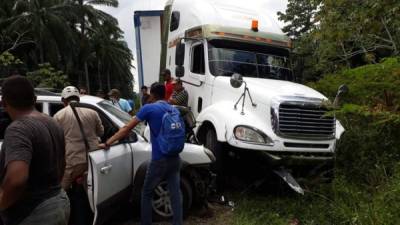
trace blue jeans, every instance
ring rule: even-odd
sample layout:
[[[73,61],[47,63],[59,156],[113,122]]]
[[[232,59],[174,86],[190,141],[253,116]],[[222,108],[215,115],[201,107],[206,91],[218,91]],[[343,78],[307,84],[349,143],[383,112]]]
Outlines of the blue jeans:
[[[171,158],[165,158],[158,160],[151,161],[147,171],[142,192],[141,205],[141,225],[150,225],[152,222],[152,207],[153,193],[155,188],[162,180],[166,180],[168,187],[172,207],[173,217],[173,225],[182,225],[183,215],[182,203],[182,199],[180,187],[180,175],[181,161],[179,157],[175,157]]]
[[[32,211],[30,215],[23,220],[19,225],[67,225],[68,223],[70,211],[70,205],[69,200],[64,190],[61,190],[59,194],[46,200],[40,204]]]

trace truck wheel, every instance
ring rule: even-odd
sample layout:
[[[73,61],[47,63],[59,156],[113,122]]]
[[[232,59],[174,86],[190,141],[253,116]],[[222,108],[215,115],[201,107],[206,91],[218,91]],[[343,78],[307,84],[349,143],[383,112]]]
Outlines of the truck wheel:
[[[207,130],[204,143],[206,148],[210,149],[214,154],[216,158],[216,160],[211,166],[212,171],[216,173],[217,177],[216,178],[217,192],[223,192],[223,191],[225,184],[223,176],[224,178],[224,153],[222,147],[222,143],[217,140],[217,136],[215,130],[211,128]]]
[[[173,214],[172,209],[169,192],[167,186],[167,181],[162,181],[155,189],[153,197],[152,208],[153,206],[153,216],[154,220],[158,221],[167,220],[171,218]],[[181,185],[183,213],[183,217],[186,217],[192,204],[193,194],[192,187],[187,179],[183,175],[181,178]]]

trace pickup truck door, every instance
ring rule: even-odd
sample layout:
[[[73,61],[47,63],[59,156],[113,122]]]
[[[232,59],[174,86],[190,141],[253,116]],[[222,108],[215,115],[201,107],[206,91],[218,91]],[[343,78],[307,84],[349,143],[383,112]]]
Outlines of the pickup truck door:
[[[88,153],[88,167],[87,188],[88,198],[91,208],[94,213],[93,225],[105,224],[110,217],[119,209],[123,202],[127,202],[132,191],[133,177],[133,155],[131,143],[136,142],[137,138],[136,134],[132,132],[130,136],[116,144],[112,145],[108,150],[99,149]],[[119,129],[104,112],[91,105],[79,103],[78,106],[93,109],[98,113],[102,121],[104,128],[104,136],[101,138],[103,142]]]
[[[132,190],[132,175],[133,167],[132,152],[128,142],[114,145],[108,150],[97,150],[89,153],[89,164],[87,184],[88,184],[88,195],[91,207],[94,213],[94,219],[93,224],[103,224],[119,209],[118,206],[122,205],[121,203],[126,202]]]

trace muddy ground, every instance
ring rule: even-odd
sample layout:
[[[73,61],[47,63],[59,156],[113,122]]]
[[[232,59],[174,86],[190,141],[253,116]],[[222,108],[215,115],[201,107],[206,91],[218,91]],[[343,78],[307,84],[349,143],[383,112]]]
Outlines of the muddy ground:
[[[209,203],[210,210],[208,212],[203,210],[197,209],[193,209],[190,213],[188,217],[184,221],[184,225],[228,225],[232,224],[233,208],[228,206],[215,203]],[[138,217],[129,218],[125,221],[114,221],[113,225],[141,225]],[[170,222],[159,222],[157,223],[152,223],[155,225],[170,225]]]

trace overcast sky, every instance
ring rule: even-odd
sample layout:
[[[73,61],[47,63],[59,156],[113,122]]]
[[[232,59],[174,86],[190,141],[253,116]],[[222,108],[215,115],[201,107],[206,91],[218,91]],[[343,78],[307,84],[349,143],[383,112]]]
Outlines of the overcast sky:
[[[134,11],[139,10],[159,10],[163,9],[165,4],[167,0],[119,0],[119,8],[102,7],[101,9],[109,13],[118,19],[120,27],[124,31],[124,35],[125,39],[135,58],[136,58],[136,48],[135,41],[134,26],[133,19]],[[271,10],[276,12],[281,11],[285,11],[287,3],[287,0],[263,0],[265,4],[269,6]],[[277,22],[281,27],[284,23],[279,22],[275,13],[274,15]],[[243,1],[245,5],[249,2],[254,0],[245,1]],[[133,71],[135,76],[135,80],[137,80],[136,75],[136,71]],[[136,60],[133,65],[136,67]]]

